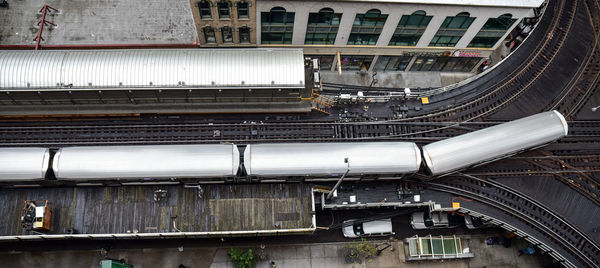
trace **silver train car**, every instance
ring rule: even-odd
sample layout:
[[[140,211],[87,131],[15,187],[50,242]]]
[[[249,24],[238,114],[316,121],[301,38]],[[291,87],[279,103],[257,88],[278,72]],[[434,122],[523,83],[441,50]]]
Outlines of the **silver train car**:
[[[429,171],[433,176],[442,176],[472,166],[482,164],[512,155],[530,149],[536,148],[566,136],[568,132],[568,125],[563,115],[556,111],[548,111],[498,125],[440,141],[429,144],[422,148],[424,160]]]
[[[426,168],[425,172],[431,174],[430,179],[443,176],[467,168],[480,165],[530,149],[536,148],[568,135],[568,126],[564,117],[556,111],[550,111],[429,144],[419,149],[415,143],[407,142],[306,143],[252,144],[246,146],[242,163],[238,147],[233,144],[203,145],[102,146],[82,147],[70,147],[59,149],[52,158],[48,148],[0,148],[0,183],[13,186],[19,182],[53,180],[52,176],[47,176],[50,164],[58,182],[67,183],[125,181],[153,181],[176,180],[200,182],[224,182],[230,179],[258,179],[264,182],[304,179],[317,180],[328,180],[337,179],[348,171],[349,178],[400,178],[421,171],[422,158]],[[243,162],[244,170],[239,169]]]
[[[358,143],[292,143],[270,144],[253,144],[246,147],[244,154],[244,164],[246,172],[249,176],[261,177],[310,176],[340,176],[350,169],[348,175],[391,174],[410,174],[418,171],[421,164],[421,152],[415,143],[405,142],[360,142]]]
[[[104,180],[108,179],[117,180],[131,180],[135,179],[146,180],[155,180],[193,178],[208,178],[215,177],[220,179],[235,176],[239,168],[239,151],[236,145],[230,144],[222,144],[218,145],[169,145],[147,146],[112,146],[72,147],[62,148],[54,155],[53,168],[57,180]]]
[[[50,155],[49,149],[43,148],[2,148],[0,151],[0,181],[5,182],[32,181],[39,180],[43,180],[49,167]]]

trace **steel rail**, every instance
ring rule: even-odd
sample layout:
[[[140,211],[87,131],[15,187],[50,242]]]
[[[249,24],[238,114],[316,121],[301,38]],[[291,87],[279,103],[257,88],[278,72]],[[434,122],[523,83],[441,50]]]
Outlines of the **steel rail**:
[[[598,267],[600,264],[600,249],[597,244],[570,222],[536,201],[526,196],[495,181],[487,180],[483,180],[467,174],[461,174],[463,179],[468,180],[466,185],[459,182],[451,183],[447,181],[433,182],[428,183],[429,187],[437,190],[467,197],[471,199],[479,201],[497,208],[509,215],[515,217],[541,232],[555,241],[559,242],[561,247],[568,252],[572,253],[580,259],[587,265],[591,267]],[[591,249],[586,249],[587,245]]]

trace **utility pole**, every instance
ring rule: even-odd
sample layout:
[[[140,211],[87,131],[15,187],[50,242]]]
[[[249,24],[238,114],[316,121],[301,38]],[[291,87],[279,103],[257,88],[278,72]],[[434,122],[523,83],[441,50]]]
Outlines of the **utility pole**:
[[[348,164],[347,165],[347,170],[337,182],[336,184],[327,195],[327,199],[331,199],[331,198],[333,194],[337,189],[342,182],[345,177],[346,177],[350,170],[349,160],[347,156],[345,159],[344,157],[344,163]]]

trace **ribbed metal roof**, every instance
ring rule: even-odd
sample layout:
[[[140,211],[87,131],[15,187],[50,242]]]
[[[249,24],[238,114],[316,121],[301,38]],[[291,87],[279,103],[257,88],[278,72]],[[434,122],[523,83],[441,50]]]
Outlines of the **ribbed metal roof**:
[[[302,49],[218,49],[213,50],[197,49],[170,49],[168,50],[126,50],[26,51],[0,51],[0,89],[35,89],[78,88],[92,89],[103,88],[131,88],[208,87],[212,88],[241,87],[304,87],[304,67]]]

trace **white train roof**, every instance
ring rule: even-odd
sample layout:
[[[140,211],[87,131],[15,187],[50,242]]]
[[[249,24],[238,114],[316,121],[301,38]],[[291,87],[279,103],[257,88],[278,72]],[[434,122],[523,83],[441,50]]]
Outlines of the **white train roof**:
[[[57,179],[145,179],[196,178],[234,176],[239,168],[239,151],[235,145],[230,144],[226,145],[160,145],[138,146],[104,146],[82,147],[69,147],[60,149],[54,157],[53,168]]]
[[[16,89],[25,90],[68,88],[80,89],[159,88],[242,88],[263,87],[304,88],[305,80],[303,53],[301,49],[178,49],[139,50],[89,50],[53,51],[0,51],[0,90]]]
[[[244,163],[247,174],[270,177],[275,176],[340,176],[346,172],[348,167],[343,159],[348,158],[350,170],[349,175],[374,174],[404,174],[417,172],[421,163],[421,154],[416,144],[408,142],[359,142],[355,143],[292,143],[270,144],[256,144],[248,145],[244,153]]]
[[[545,144],[566,136],[568,131],[568,126],[564,117],[556,110],[537,114],[491,127],[429,144],[423,147],[423,158],[433,175],[439,175],[487,161],[499,158],[521,151]]]
[[[0,181],[13,181],[36,180],[43,179],[48,168],[50,156],[49,154],[49,150],[45,148],[0,148]]]

